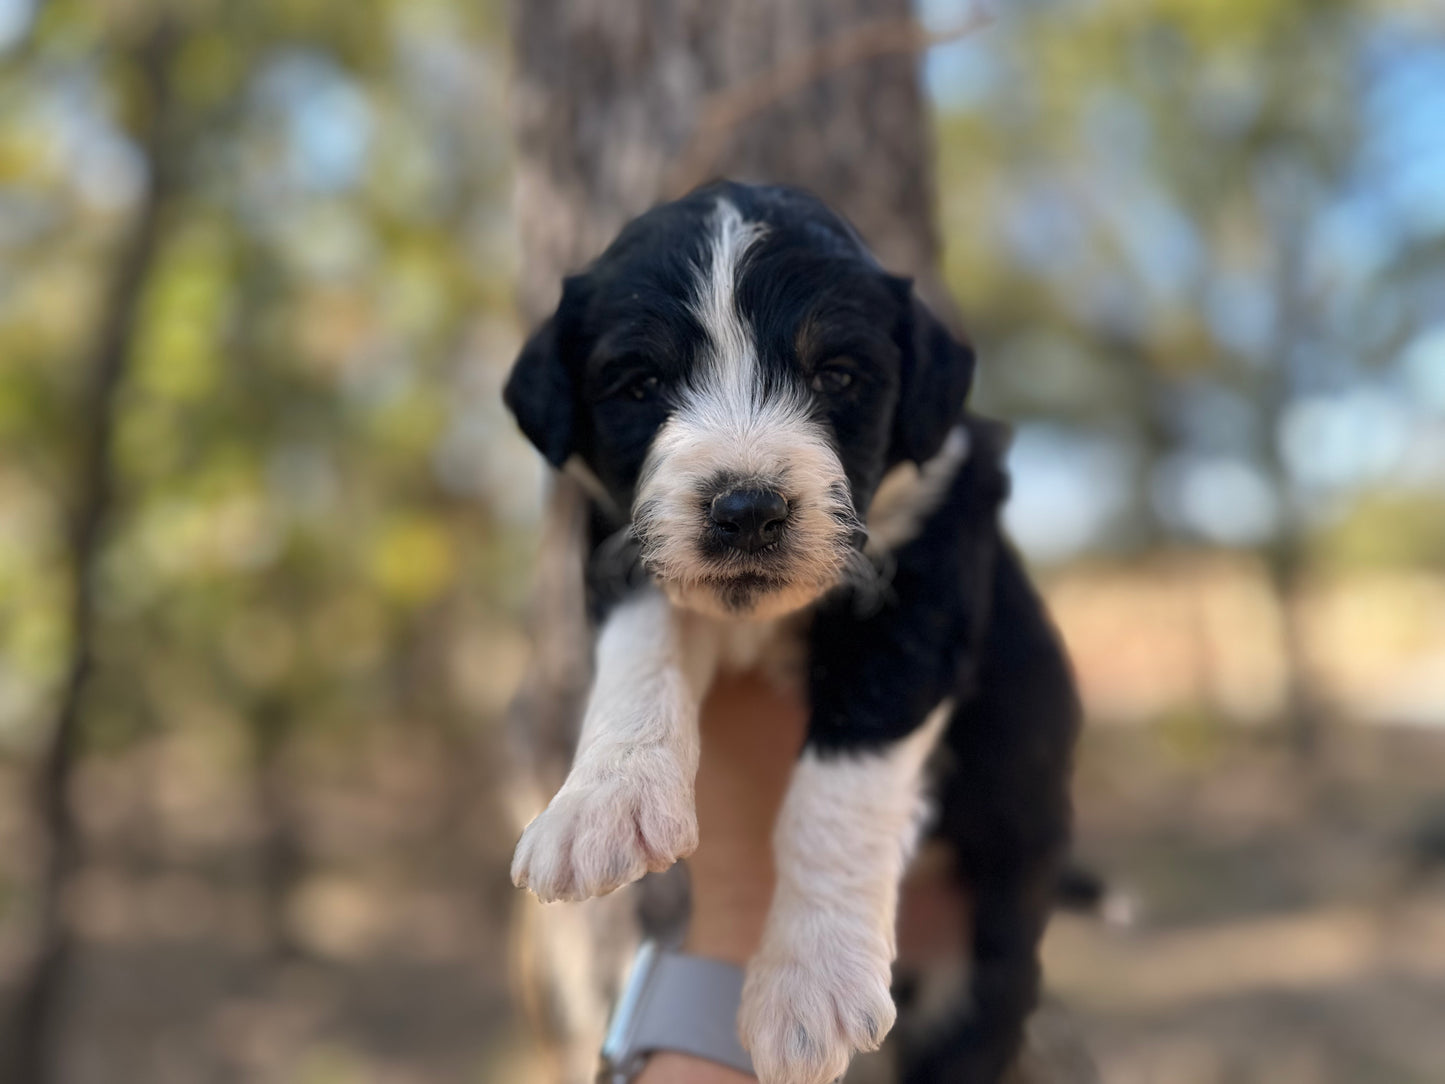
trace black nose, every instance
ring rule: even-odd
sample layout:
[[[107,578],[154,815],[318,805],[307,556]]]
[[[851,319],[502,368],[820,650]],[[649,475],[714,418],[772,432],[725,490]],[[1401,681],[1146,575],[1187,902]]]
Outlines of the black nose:
[[[775,543],[781,535],[789,514],[789,504],[781,494],[764,489],[735,489],[719,495],[711,503],[709,517],[721,538],[729,546],[748,552],[754,552]]]

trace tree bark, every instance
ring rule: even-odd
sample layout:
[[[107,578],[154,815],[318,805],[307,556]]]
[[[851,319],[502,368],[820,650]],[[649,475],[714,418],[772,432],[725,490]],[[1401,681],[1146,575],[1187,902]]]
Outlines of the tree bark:
[[[515,67],[513,118],[518,150],[515,209],[521,252],[519,300],[525,323],[536,324],[554,306],[562,277],[598,254],[625,223],[686,183],[720,177],[796,184],[809,188],[852,219],[889,269],[919,276],[930,295],[942,295],[934,280],[938,243],[933,210],[932,151],[914,51],[903,48],[860,56],[857,62],[826,70],[752,109],[731,132],[699,131],[711,105],[860,31],[916,30],[910,0],[682,0],[668,4],[628,0],[520,0],[512,6]],[[516,746],[528,761],[569,758],[578,702],[587,682],[587,647],[582,637],[579,564],[563,540],[578,537],[583,522],[572,487],[560,482],[550,502],[539,567],[535,630],[540,649],[512,717],[523,728]]]
[[[73,940],[66,913],[66,890],[82,858],[82,843],[70,804],[71,779],[84,746],[84,700],[95,659],[98,565],[114,503],[112,437],[117,416],[117,397],[131,352],[143,288],[161,241],[173,170],[168,141],[173,99],[169,77],[175,38],[170,26],[161,23],[131,52],[130,59],[143,82],[145,96],[140,144],[149,168],[149,183],[113,266],[89,360],[76,425],[80,441],[68,552],[73,585],[70,625],[71,658],[37,781],[38,815],[47,848],[37,906],[40,922],[35,956],[20,986],[11,1042],[7,1043],[10,1081],[46,1084],[58,1078],[63,987]]]
[[[626,221],[664,197],[716,176],[797,184],[810,189],[853,220],[887,267],[905,273],[931,273],[937,258],[931,143],[918,76],[917,37],[899,37],[900,27],[916,31],[910,0],[680,0],[674,3],[602,0],[518,2],[512,10],[516,65],[513,108],[517,147],[517,220],[522,249],[521,300],[525,317],[538,320],[555,298],[560,275],[596,255]],[[817,78],[803,78],[748,114],[682,177],[676,169],[696,146],[700,122],[721,96],[797,65],[815,59]],[[858,52],[856,62],[828,68],[827,50],[860,29],[896,39],[891,51]]]
[[[943,311],[952,311],[935,279],[939,245],[934,212],[933,151],[919,75],[919,51],[928,43],[905,0],[515,0],[512,11],[515,70],[513,120],[518,150],[515,211],[521,249],[520,308],[531,326],[554,306],[562,277],[597,255],[627,221],[656,203],[716,177],[795,184],[811,190],[850,218],[888,269],[918,277],[920,289]],[[569,480],[556,480],[546,510],[533,617],[535,655],[509,717],[508,734],[521,779],[513,803],[519,823],[555,789],[566,771],[590,674],[590,646],[582,605],[582,497]],[[569,1082],[591,1081],[608,1005],[636,940],[635,904],[625,892],[577,906],[544,909],[529,901],[519,904],[518,966],[525,995],[558,1056],[559,1077]]]

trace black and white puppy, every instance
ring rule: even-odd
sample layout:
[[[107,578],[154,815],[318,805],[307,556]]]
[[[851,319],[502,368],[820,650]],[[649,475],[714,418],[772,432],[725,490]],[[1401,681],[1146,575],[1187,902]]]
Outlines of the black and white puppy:
[[[1065,659],[1015,556],[1000,538],[996,513],[1006,490],[998,428],[964,413],[975,359],[918,300],[907,280],[884,273],[850,226],[815,199],[794,189],[719,183],[641,215],[587,270],[566,280],[558,309],[525,345],[504,394],[522,429],[552,465],[578,476],[592,498],[591,609],[597,623],[595,679],[568,780],[519,840],[511,875],[544,900],[575,900],[609,892],[692,853],[698,842],[693,802],[700,702],[718,671],[759,667],[807,692],[812,722],[774,834],[778,883],[761,948],[748,967],[739,1027],[763,1084],[822,1084],[842,1074],[854,1051],[876,1048],[896,1020],[890,985],[898,886],[909,852],[926,829],[949,844],[973,898],[971,983],[955,1010],[908,1050],[904,1078],[993,1081],[1008,1067],[1038,990],[1036,951],[1068,831],[1067,775],[1077,711]],[[930,785],[924,766],[940,747],[945,770]]]

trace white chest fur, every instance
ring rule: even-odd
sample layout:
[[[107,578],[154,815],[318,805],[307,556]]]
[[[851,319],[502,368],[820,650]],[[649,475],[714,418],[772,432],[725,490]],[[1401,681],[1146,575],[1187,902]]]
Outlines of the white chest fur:
[[[725,673],[758,670],[773,680],[787,684],[800,680],[805,654],[805,634],[810,617],[808,611],[782,618],[763,621],[730,620],[690,613],[683,618],[682,631],[687,644],[686,651],[690,655],[695,651],[715,660],[715,671]]]

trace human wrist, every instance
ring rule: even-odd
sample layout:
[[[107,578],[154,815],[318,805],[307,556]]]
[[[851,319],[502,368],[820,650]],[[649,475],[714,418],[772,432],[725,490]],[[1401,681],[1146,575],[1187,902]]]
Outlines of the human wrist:
[[[688,859],[693,904],[683,952],[744,967],[760,944],[773,893],[772,829],[803,739],[807,712],[797,697],[789,697],[756,676],[721,678],[703,706],[700,723],[703,752],[696,783],[696,800],[701,847]],[[650,1056],[634,1084],[755,1084],[754,1076],[715,1062],[670,1051],[659,1051]]]
[[[678,1053],[664,1051],[653,1054],[635,1080],[635,1084],[756,1084],[756,1078],[751,1075],[718,1063]]]

